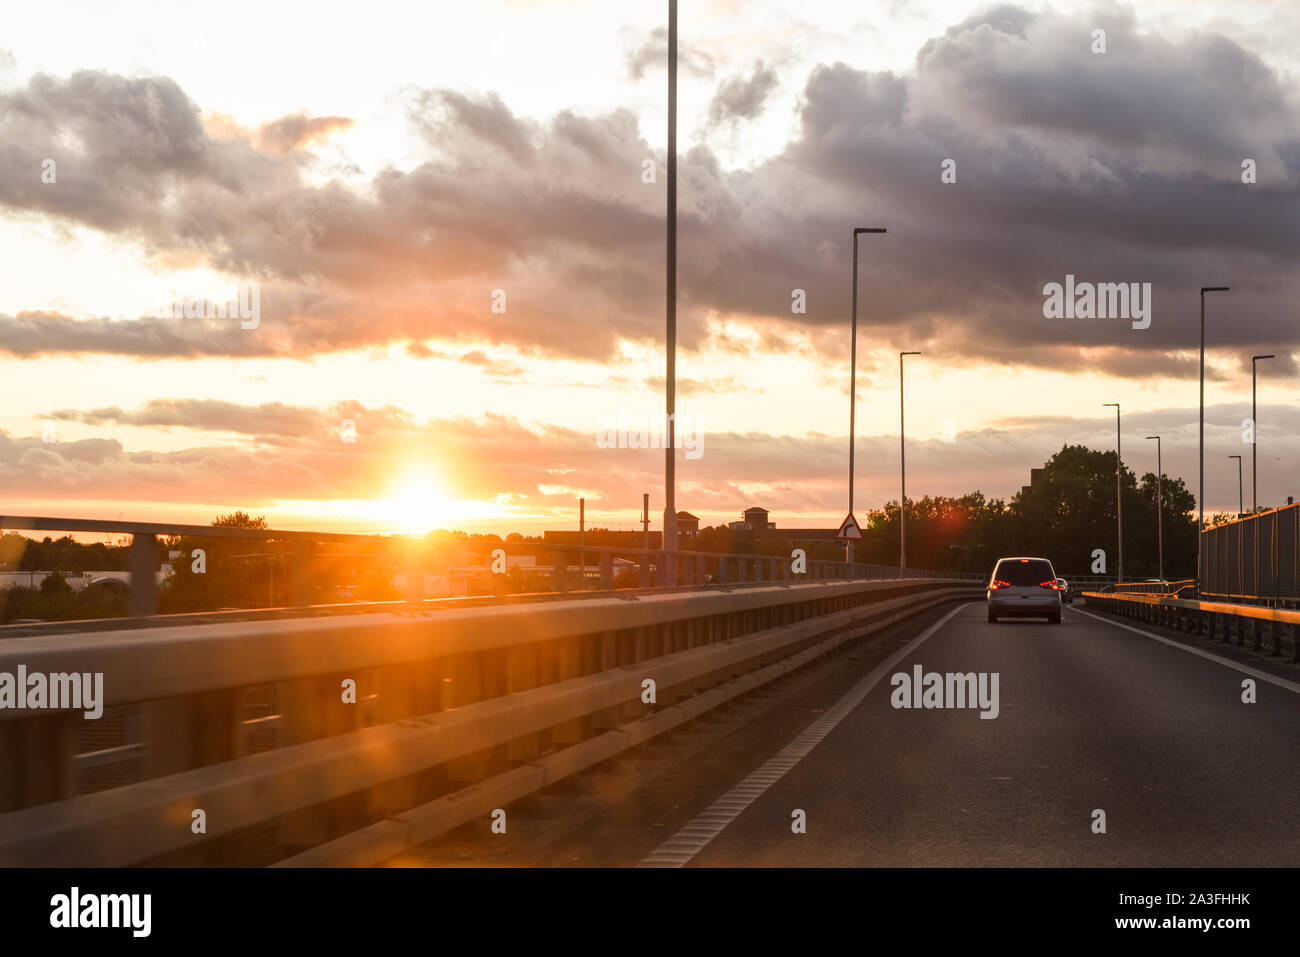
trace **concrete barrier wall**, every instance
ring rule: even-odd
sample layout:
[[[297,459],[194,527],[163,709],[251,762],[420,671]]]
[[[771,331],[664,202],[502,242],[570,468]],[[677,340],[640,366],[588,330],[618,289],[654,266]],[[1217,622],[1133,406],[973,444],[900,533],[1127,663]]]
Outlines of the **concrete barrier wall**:
[[[103,672],[105,704],[121,718],[119,734],[88,752],[78,743],[95,724],[78,713],[0,712],[0,810],[0,864],[116,864],[180,853],[199,844],[271,824],[275,847],[312,847],[375,816],[392,814],[595,738],[647,712],[639,697],[646,677],[656,681],[659,707],[674,707],[806,649],[818,641],[871,620],[977,591],[947,580],[776,585],[740,591],[587,599],[541,605],[231,623],[15,639],[0,644],[0,672]],[[79,786],[93,771],[130,761],[135,779],[112,778],[108,787]],[[196,807],[207,815],[206,837],[196,841],[189,822]],[[252,754],[248,741],[269,731],[274,745]],[[343,701],[343,681],[356,682],[355,703]]]

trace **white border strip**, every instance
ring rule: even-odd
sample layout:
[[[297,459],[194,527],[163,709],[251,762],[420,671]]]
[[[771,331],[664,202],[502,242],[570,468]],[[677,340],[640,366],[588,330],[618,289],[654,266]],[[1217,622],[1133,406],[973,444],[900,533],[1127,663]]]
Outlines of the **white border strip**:
[[[1214,662],[1273,685],[1300,695],[1300,684],[1191,646],[1120,622],[1078,609],[1073,609],[1077,613],[1148,638],[1166,645]]]
[[[772,758],[695,818],[639,863],[637,867],[675,868],[684,866],[756,800],[814,749],[842,720],[855,710],[881,679],[959,612],[973,603],[967,602],[958,606],[870,672],[826,712]]]

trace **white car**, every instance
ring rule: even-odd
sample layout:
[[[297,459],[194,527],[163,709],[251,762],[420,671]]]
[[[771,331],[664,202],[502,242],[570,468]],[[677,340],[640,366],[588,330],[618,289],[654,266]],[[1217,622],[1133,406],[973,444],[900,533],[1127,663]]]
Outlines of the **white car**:
[[[1033,557],[1010,557],[1000,559],[995,567],[987,588],[988,621],[995,624],[1000,617],[1046,617],[1053,625],[1061,622],[1062,587],[1048,559]]]

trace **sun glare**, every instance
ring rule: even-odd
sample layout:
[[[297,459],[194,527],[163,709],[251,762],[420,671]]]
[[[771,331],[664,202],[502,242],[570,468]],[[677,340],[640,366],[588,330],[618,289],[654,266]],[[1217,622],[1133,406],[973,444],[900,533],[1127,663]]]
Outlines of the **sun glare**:
[[[445,496],[438,484],[430,478],[423,476],[412,476],[403,480],[388,498],[385,509],[387,521],[393,529],[405,534],[422,535],[438,527],[446,522]]]

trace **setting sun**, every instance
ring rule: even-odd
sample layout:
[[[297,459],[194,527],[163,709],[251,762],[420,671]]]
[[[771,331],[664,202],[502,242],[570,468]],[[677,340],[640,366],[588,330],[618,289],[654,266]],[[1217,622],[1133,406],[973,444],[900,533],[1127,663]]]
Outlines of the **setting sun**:
[[[444,491],[434,479],[427,475],[409,475],[404,477],[383,505],[384,517],[390,527],[397,531],[408,534],[422,535],[446,523],[448,518]]]

